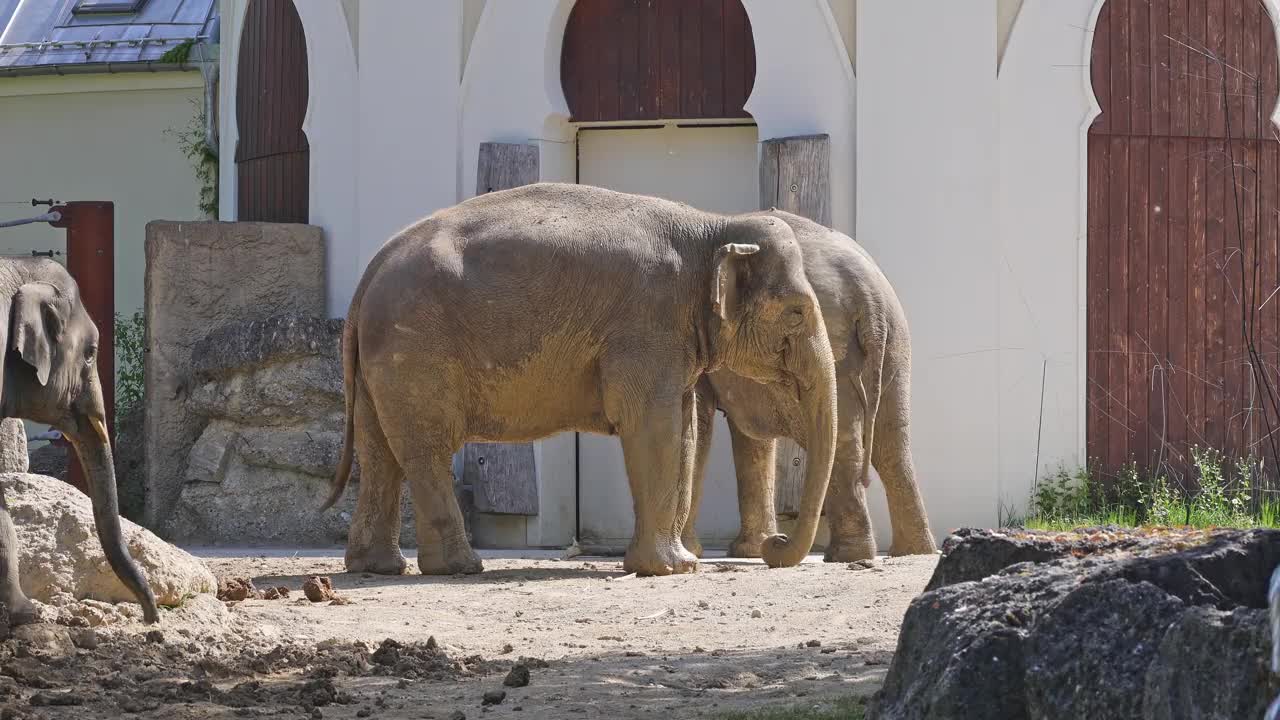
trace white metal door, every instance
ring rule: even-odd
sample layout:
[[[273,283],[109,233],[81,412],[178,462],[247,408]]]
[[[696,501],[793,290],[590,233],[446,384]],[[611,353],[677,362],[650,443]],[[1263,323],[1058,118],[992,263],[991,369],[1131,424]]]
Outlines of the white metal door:
[[[683,127],[668,126],[660,129],[592,129],[579,132],[579,182],[621,191],[658,196],[684,202],[701,209],[729,214],[758,210],[758,140],[755,126]],[[623,548],[630,542],[634,523],[633,506],[618,438],[583,433],[579,438],[579,475],[580,540],[584,545]],[[725,547],[737,535],[738,523],[736,484],[727,424],[718,413],[698,526],[699,537],[707,548]]]

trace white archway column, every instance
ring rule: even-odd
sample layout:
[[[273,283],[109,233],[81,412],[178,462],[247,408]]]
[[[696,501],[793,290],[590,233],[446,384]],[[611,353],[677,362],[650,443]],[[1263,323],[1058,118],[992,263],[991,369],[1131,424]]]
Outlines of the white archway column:
[[[855,175],[855,85],[853,70],[836,22],[827,0],[742,0],[750,18],[756,53],[756,81],[745,107],[758,124],[760,140],[800,135],[827,134],[831,139],[831,185],[832,224],[835,229],[850,235],[854,234],[856,184]]]

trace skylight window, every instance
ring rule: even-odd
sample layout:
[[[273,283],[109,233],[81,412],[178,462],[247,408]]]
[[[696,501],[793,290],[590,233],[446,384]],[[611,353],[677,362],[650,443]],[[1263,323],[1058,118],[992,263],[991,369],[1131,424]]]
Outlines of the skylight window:
[[[129,14],[136,13],[146,0],[78,0],[73,9],[73,14]]]

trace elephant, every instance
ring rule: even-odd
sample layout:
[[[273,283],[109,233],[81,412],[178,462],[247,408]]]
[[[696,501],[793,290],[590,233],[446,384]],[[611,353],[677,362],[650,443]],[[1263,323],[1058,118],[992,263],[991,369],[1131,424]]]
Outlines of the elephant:
[[[358,284],[345,322],[342,353],[346,408],[344,442],[326,509],[342,495],[357,450],[362,474],[344,560],[348,570],[398,575],[407,566],[398,546],[401,478],[408,479],[415,509],[419,570],[425,574],[478,573],[484,568],[467,540],[453,488],[451,458],[467,442],[531,442],[567,430],[619,436],[635,512],[635,531],[624,557],[624,569],[642,576],[696,571],[699,560],[680,543],[691,502],[696,382],[717,367],[791,388],[804,412],[810,454],[798,527],[791,537],[775,534],[761,542],[761,555],[770,567],[795,566],[812,547],[831,470],[836,430],[835,364],[816,296],[803,271],[802,257],[791,227],[775,217],[718,215],[663,199],[574,184],[537,183],[475,197],[433,214],[393,236],[372,259]]]
[[[831,538],[823,558],[829,562],[871,559],[877,553],[865,500],[865,489],[870,479],[869,466],[874,466],[886,489],[892,525],[891,555],[930,554],[937,550],[916,480],[910,445],[910,336],[906,318],[892,285],[866,250],[848,236],[800,216],[773,209],[759,215],[778,219],[792,229],[804,258],[805,273],[818,299],[836,362],[839,425],[833,470],[825,503]],[[705,399],[699,406],[693,501],[682,542],[696,554],[702,552],[695,531],[715,409],[724,412],[730,431],[737,479],[741,526],[727,553],[732,557],[759,557],[764,539],[777,533],[774,507],[776,438],[790,438],[807,448],[807,427],[796,394],[783,384],[761,385],[726,366],[709,374],[699,389]]]
[[[0,308],[6,321],[0,327],[0,342],[5,352],[0,381],[0,417],[19,418],[52,425],[71,443],[85,471],[97,534],[110,567],[141,604],[146,623],[159,622],[156,599],[143,574],[129,554],[124,541],[118,508],[116,482],[101,382],[97,371],[99,332],[83,304],[78,286],[63,266],[51,259],[6,259],[0,263]],[[23,624],[34,620],[34,608],[20,587],[17,535],[10,514],[0,491],[0,602],[8,606],[11,624]]]

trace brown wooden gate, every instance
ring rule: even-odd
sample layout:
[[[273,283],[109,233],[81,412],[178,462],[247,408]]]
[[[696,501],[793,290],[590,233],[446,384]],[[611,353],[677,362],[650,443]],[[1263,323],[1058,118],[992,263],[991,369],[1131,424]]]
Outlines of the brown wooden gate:
[[[561,80],[573,122],[673,119],[722,119],[750,117],[744,108],[755,80],[755,50],[750,21],[741,0],[578,0],[571,12],[564,35],[561,60]]]
[[[1271,457],[1268,428],[1278,428],[1273,405],[1263,400],[1268,389],[1258,373],[1266,373],[1271,389],[1280,390],[1277,373],[1280,296],[1276,296],[1280,150],[1270,118],[1277,99],[1278,64],[1273,23],[1259,0],[1110,0],[1100,12],[1092,49],[1092,84],[1102,112],[1088,132],[1087,337],[1087,439],[1090,462],[1109,475],[1131,460],[1179,480],[1191,477],[1189,447],[1199,445],[1224,451],[1230,457]]]
[[[236,92],[236,111],[239,136],[235,158],[237,169],[237,216],[240,221],[308,223],[309,193],[309,144],[302,127],[308,103],[308,76],[306,42],[302,23],[293,0],[251,0],[246,11],[240,46]]]

